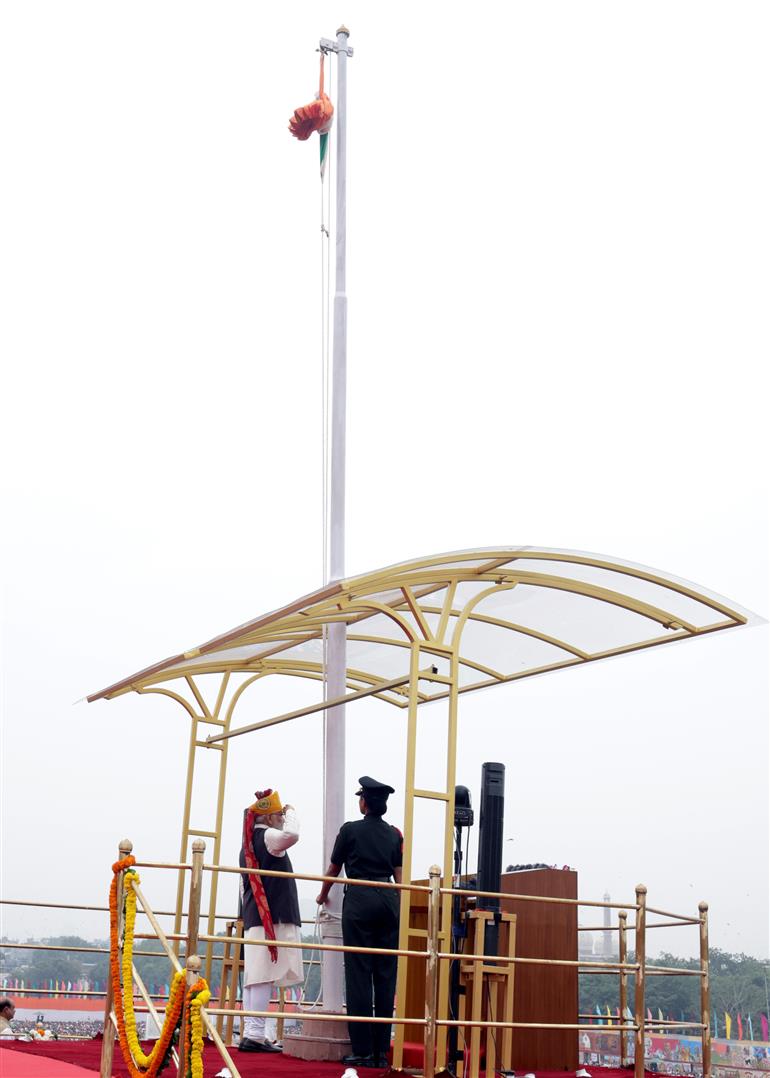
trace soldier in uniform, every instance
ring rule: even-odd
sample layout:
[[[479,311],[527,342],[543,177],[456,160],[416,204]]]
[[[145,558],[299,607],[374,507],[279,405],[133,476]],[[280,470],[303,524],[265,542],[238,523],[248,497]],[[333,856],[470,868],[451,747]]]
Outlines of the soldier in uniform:
[[[256,802],[244,812],[243,838],[239,864],[244,867],[291,873],[293,869],[287,851],[299,840],[299,823],[293,806],[282,803],[277,790],[257,791]],[[301,921],[295,879],[249,874],[241,875],[240,898],[245,937],[251,939],[299,942]],[[245,1010],[266,1011],[273,986],[284,987],[303,982],[302,951],[298,948],[259,946],[245,946],[244,953],[243,1006]],[[265,1018],[244,1017],[239,1050],[247,1052],[274,1052],[282,1050],[265,1037]]]
[[[338,834],[326,875],[338,877],[343,867],[348,878],[386,882],[392,879],[401,883],[402,833],[382,819],[387,809],[387,799],[393,788],[368,776],[362,776],[357,793],[362,820],[344,823]],[[398,947],[399,895],[392,889],[352,886],[346,888],[343,902],[342,921],[343,940],[346,945],[391,948]],[[392,1017],[397,967],[397,956],[344,953],[347,1014],[361,1016]],[[392,1026],[385,1023],[352,1022],[348,1024],[353,1053],[342,1062],[363,1067],[386,1067]],[[326,903],[332,883],[325,883],[316,899],[319,905]]]

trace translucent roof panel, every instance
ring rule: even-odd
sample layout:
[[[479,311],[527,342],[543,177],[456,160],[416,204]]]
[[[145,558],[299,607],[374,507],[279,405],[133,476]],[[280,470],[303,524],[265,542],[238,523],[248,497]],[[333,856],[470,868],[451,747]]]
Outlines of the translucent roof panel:
[[[661,625],[652,618],[607,601],[599,601],[586,595],[527,584],[519,584],[513,591],[500,593],[500,604],[496,608],[496,617],[550,636],[587,653],[603,652],[614,647],[619,643],[636,644],[660,633]],[[485,613],[488,605],[482,603],[477,608],[481,613]]]
[[[698,626],[702,626],[713,621],[714,610],[702,602],[657,583],[614,570],[584,565],[568,565],[566,575],[573,579],[618,591],[652,605],[663,606],[676,615]],[[517,559],[516,567],[525,571],[542,573],[553,571],[555,563],[536,559]]]
[[[342,621],[347,625],[348,684],[355,687],[380,684],[408,674],[412,642],[420,643],[427,661],[445,675],[449,657],[456,648],[461,692],[603,658],[763,620],[708,590],[659,571],[600,555],[551,548],[499,547],[441,554],[402,563],[332,583],[281,608],[251,620],[200,645],[148,667],[88,697],[91,701],[211,672],[321,676],[323,669],[323,636],[329,624]],[[421,682],[421,699],[446,694],[439,682]],[[387,698],[403,707],[403,693],[397,691]]]

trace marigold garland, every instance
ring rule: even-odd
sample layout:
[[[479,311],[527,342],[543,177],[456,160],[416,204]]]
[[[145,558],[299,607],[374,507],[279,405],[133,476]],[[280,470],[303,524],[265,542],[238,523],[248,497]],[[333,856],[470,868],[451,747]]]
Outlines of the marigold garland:
[[[166,1007],[164,1023],[158,1039],[149,1055],[144,1054],[137,1035],[133,986],[133,949],[136,912],[136,895],[132,884],[139,882],[139,876],[133,868],[135,858],[130,856],[113,864],[113,877],[109,898],[110,920],[110,969],[120,1047],[131,1078],[155,1078],[167,1063],[172,1047],[172,1039],[181,1022],[185,997],[188,1002],[185,1036],[187,1048],[188,1074],[195,1078],[203,1078],[202,1050],[203,1040],[201,1009],[211,998],[205,979],[200,978],[185,992],[185,971],[178,971],[173,978]],[[125,914],[123,948],[121,958],[118,933],[117,883],[120,872],[124,872],[124,908]]]
[[[206,980],[200,977],[187,991],[187,1020],[185,1033],[186,1055],[188,1062],[187,1075],[191,1078],[203,1078],[202,1054],[203,1050],[203,1027],[201,1009],[209,1000],[211,995]]]

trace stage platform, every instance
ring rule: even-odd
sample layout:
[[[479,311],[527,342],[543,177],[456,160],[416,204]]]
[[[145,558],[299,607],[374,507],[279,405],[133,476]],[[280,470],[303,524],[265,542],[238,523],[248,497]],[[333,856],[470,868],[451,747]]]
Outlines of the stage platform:
[[[93,1078],[94,1073],[92,1069],[64,1062],[51,1057],[49,1053],[45,1053],[2,1051],[3,1044],[0,1048],[0,1078]]]
[[[0,1046],[0,1078],[84,1078],[99,1073],[101,1040],[74,1042],[63,1041],[47,1042],[7,1041]],[[345,1068],[339,1063],[304,1061],[287,1056],[238,1053],[234,1052],[234,1059],[243,1078],[340,1078]],[[204,1051],[204,1078],[213,1078],[222,1067],[221,1057],[213,1046],[207,1045]],[[588,1069],[593,1078],[629,1078],[630,1070],[593,1067]],[[118,1078],[129,1075],[117,1045],[112,1075]],[[572,1071],[535,1071],[536,1078],[575,1078]],[[376,1078],[388,1072],[380,1070],[363,1070],[358,1073],[363,1078],[369,1075]],[[525,1070],[519,1070],[516,1075],[523,1076]],[[661,1078],[646,1072],[652,1078]],[[174,1075],[172,1070],[163,1073]]]

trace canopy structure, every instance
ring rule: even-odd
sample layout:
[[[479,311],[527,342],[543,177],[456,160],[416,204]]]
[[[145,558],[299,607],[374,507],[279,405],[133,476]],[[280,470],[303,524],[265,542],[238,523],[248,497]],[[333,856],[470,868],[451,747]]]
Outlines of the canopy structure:
[[[711,593],[662,573],[628,563],[572,551],[526,547],[476,549],[417,559],[330,584],[279,609],[252,620],[183,653],[154,664],[88,697],[89,702],[205,674],[277,674],[322,679],[324,629],[335,621],[347,624],[347,685],[353,690],[375,690],[370,693],[402,709],[409,704],[408,684],[390,686],[390,682],[408,676],[410,645],[418,641],[424,653],[434,655],[435,675],[447,674],[447,649],[457,650],[459,694],[559,669],[746,624],[753,616]],[[420,704],[449,695],[447,684],[422,680],[417,696]]]
[[[527,547],[502,547],[463,551],[417,559],[344,580],[340,580],[199,645],[146,668],[88,697],[89,702],[130,692],[163,694],[183,705],[191,720],[180,861],[186,862],[192,837],[213,838],[213,863],[219,864],[228,745],[232,737],[371,695],[408,712],[404,781],[404,879],[410,880],[415,799],[425,798],[444,803],[443,875],[452,876],[455,769],[459,696],[470,692],[627,653],[735,628],[759,618],[696,586],[650,569],[613,559],[574,551]],[[235,707],[251,685],[270,674],[323,680],[326,632],[334,623],[345,623],[347,639],[346,695],[234,729],[231,725]],[[415,788],[418,716],[423,705],[443,700],[446,717],[446,780],[441,789]],[[210,829],[191,828],[190,811],[196,755],[214,749],[221,753],[215,821]],[[409,892],[402,892],[400,949],[409,947]],[[210,897],[208,934],[215,932],[216,875]],[[179,873],[176,932],[181,926],[184,873]],[[439,986],[439,1008],[446,1011],[448,984],[445,976]],[[404,998],[406,966],[399,969],[398,998]],[[440,922],[451,924],[448,896]],[[399,1027],[396,1047],[400,1058],[403,1027]],[[215,730],[203,739],[201,725]],[[214,696],[203,689],[214,681]]]

